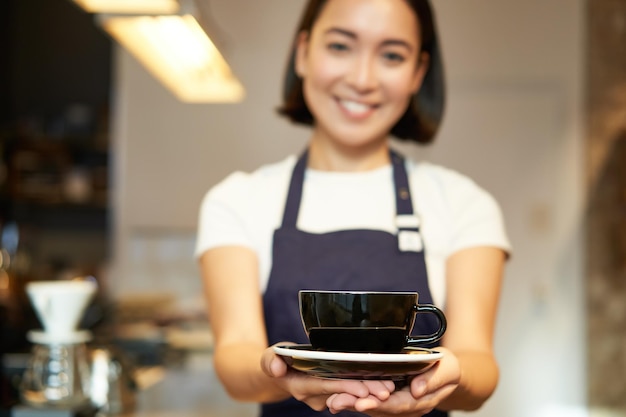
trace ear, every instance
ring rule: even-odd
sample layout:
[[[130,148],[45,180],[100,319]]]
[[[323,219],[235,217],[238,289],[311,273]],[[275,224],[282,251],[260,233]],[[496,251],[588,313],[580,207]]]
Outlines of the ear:
[[[304,31],[300,32],[297,38],[295,48],[295,71],[297,75],[301,78],[306,75],[306,58],[308,53],[309,37],[309,33]]]
[[[421,52],[413,80],[412,89],[413,94],[416,94],[419,90],[421,86],[430,64],[430,55],[425,52]]]

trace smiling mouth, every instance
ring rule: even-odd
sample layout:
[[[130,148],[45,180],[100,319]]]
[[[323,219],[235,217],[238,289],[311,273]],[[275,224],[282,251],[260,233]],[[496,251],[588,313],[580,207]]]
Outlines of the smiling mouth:
[[[338,102],[342,109],[344,109],[350,116],[355,117],[365,117],[375,110],[376,106],[349,100],[344,100],[338,99]]]

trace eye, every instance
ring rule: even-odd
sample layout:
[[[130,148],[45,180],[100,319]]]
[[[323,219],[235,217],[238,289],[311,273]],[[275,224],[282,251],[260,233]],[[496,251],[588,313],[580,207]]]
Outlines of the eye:
[[[383,53],[383,58],[387,61],[389,61],[393,63],[401,63],[405,61],[406,60],[405,56],[399,53],[395,52],[387,52]]]
[[[327,44],[327,49],[332,50],[330,51],[341,52],[346,51],[349,49],[347,44],[339,42],[331,42]]]

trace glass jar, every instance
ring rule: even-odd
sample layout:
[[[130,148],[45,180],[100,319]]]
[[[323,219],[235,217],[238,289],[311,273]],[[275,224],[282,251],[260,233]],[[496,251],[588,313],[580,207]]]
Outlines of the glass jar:
[[[82,343],[42,343],[33,345],[32,352],[28,365],[21,382],[20,395],[24,403],[36,407],[47,407],[70,408],[87,404],[89,400],[90,370],[86,345]]]

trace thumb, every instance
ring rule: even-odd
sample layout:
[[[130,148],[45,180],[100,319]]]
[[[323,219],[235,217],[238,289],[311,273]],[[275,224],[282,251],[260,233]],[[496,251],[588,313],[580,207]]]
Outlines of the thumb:
[[[271,360],[269,366],[269,372],[270,376],[277,377],[282,377],[286,375],[287,371],[287,364],[280,358],[275,356]]]
[[[279,357],[275,353],[271,346],[263,352],[261,359],[261,367],[264,372],[269,376],[274,377],[280,377],[284,376],[287,372],[287,364]]]

